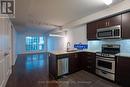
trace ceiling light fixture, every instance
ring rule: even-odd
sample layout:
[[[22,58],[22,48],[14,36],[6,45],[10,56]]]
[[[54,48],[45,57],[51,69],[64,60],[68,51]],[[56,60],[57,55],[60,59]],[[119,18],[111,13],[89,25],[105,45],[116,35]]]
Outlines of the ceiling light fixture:
[[[113,0],[101,0],[107,5],[108,5],[112,4]]]
[[[49,34],[49,36],[54,37],[63,37],[64,38],[66,36],[55,34]]]

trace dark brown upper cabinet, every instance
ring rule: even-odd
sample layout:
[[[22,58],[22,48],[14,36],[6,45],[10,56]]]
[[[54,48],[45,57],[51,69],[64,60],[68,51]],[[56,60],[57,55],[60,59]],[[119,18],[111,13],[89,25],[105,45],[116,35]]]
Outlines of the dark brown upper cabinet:
[[[90,40],[95,40],[96,38],[96,22],[90,22],[92,23],[88,23],[87,26],[87,39]]]
[[[96,27],[98,28],[96,29],[102,28],[111,27],[112,26],[121,25],[121,15],[116,15],[118,16],[115,16],[107,18],[97,21]]]
[[[90,40],[96,40],[97,39],[96,36],[97,29],[103,28],[110,27],[118,25],[121,25],[122,33],[121,31],[122,37],[121,35],[122,39],[130,39],[130,23],[129,25],[130,21],[130,12],[126,12],[128,13],[123,13],[119,15],[109,17],[109,18],[102,19],[97,21],[93,22],[87,24],[87,39]]]
[[[123,24],[122,23],[121,19],[122,21],[122,16],[120,15],[116,15],[118,16],[115,16],[107,18],[93,22],[87,24],[87,39],[90,40],[96,40],[97,39],[96,36],[97,29],[109,27],[119,25]]]
[[[108,19],[108,27],[119,25],[123,24],[122,23],[122,19],[121,15],[117,15],[117,16],[112,17]]]
[[[96,27],[97,29],[102,28],[108,27],[108,19],[103,19],[96,22]]]
[[[125,39],[130,39],[130,12],[122,14],[122,38]]]

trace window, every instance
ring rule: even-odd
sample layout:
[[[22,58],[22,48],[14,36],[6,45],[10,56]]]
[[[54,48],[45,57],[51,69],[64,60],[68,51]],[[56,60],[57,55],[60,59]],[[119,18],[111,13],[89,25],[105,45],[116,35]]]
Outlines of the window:
[[[27,36],[26,39],[26,51],[32,51],[43,50],[44,48],[44,37],[42,36],[38,37],[40,36]]]

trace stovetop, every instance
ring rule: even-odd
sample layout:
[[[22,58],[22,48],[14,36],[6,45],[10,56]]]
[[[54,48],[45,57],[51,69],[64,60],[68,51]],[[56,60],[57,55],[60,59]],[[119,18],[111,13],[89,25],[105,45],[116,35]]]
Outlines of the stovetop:
[[[115,58],[116,53],[115,55],[114,53],[112,54],[100,52],[96,52],[96,55],[99,56],[106,57],[110,57]]]

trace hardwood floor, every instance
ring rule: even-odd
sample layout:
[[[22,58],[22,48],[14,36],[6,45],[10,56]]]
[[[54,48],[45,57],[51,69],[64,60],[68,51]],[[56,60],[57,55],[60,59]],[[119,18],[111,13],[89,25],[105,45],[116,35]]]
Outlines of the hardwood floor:
[[[47,57],[48,58],[46,53],[42,53],[44,54],[34,54],[22,55],[18,55],[18,56],[15,66],[14,65],[12,74],[9,79],[7,83],[6,87],[58,87],[56,83],[48,83],[46,82],[51,81],[51,79],[48,74],[48,61]]]
[[[42,53],[44,54],[37,54],[19,55],[15,65],[13,68],[13,70],[12,74],[9,79],[7,83],[6,87],[121,87],[115,84],[98,77],[92,74],[85,71],[80,71],[70,75],[66,76],[65,77],[60,79],[56,81],[51,79],[48,74],[48,58],[46,53]]]
[[[58,83],[59,87],[122,87],[118,85],[109,81],[103,79],[93,74],[87,72],[83,70],[80,71],[70,75],[66,76],[65,77],[58,80],[60,83]]]

